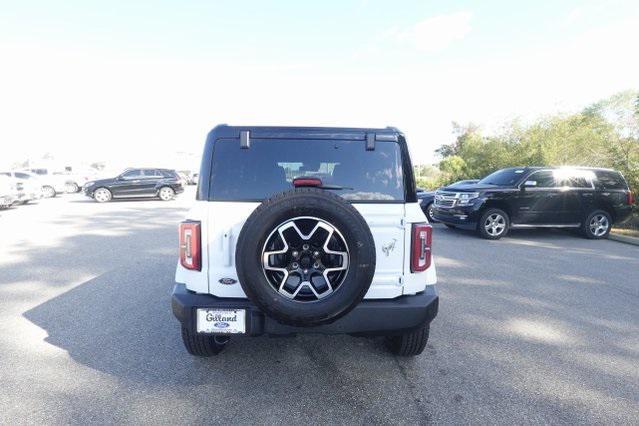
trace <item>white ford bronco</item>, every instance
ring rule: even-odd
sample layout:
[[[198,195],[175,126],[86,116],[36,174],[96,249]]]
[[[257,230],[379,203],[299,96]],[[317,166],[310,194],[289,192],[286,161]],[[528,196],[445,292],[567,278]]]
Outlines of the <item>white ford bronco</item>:
[[[210,132],[205,144],[195,204],[179,227],[179,256],[172,299],[172,311],[181,324],[183,342],[188,352],[197,356],[216,355],[225,347],[231,336],[292,335],[300,333],[347,334],[359,336],[386,336],[390,350],[397,355],[419,355],[427,344],[430,322],[437,316],[439,299],[435,288],[436,274],[431,252],[432,230],[417,201],[413,171],[404,135],[396,129],[265,127],[235,127],[220,125]]]

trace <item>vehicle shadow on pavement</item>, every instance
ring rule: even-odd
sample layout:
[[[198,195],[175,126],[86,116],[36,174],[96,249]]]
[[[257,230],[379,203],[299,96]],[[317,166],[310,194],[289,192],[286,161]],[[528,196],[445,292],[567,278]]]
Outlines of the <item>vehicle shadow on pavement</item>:
[[[406,375],[398,367],[397,360],[386,352],[380,339],[367,339],[344,336],[302,336],[294,338],[234,338],[221,354],[212,358],[196,358],[189,355],[182,346],[179,325],[169,308],[175,259],[170,256],[144,257],[125,267],[121,267],[86,282],[59,296],[26,312],[25,317],[49,333],[45,341],[67,351],[74,360],[86,366],[149,389],[171,387],[187,394],[195,387],[210,390],[192,395],[192,402],[201,398],[206,412],[212,412],[217,403],[216,420],[227,418],[230,422],[242,415],[240,408],[250,398],[253,412],[261,405],[265,413],[273,412],[274,418],[283,416],[276,408],[280,401],[296,397],[288,402],[287,418],[300,422],[307,419],[307,401],[313,400],[333,406],[333,412],[344,410],[343,416],[386,423],[399,416],[407,421],[421,422],[428,418],[428,414],[412,394]],[[213,394],[219,396],[219,401],[208,401],[203,399]],[[384,393],[393,393],[393,401],[385,400]]]
[[[149,395],[170,393],[183,398],[188,394],[188,404],[199,409],[193,418],[201,417],[201,421],[238,422],[255,422],[254,412],[260,412],[266,422],[284,419],[297,423],[308,422],[311,415],[316,422],[339,419],[371,423],[392,423],[396,421],[423,423],[431,419],[430,408],[415,394],[408,369],[416,360],[399,360],[387,352],[380,339],[310,335],[288,338],[233,338],[228,347],[215,358],[198,358],[190,356],[183,347],[178,323],[171,311],[171,293],[176,262],[177,235],[171,210],[144,212],[127,210],[99,213],[88,218],[68,216],[56,221],[59,226],[77,225],[100,229],[105,235],[70,235],[54,248],[24,247],[25,264],[17,269],[14,281],[27,281],[28,264],[47,264],[52,250],[58,251],[56,269],[87,273],[103,270],[100,274],[24,312],[24,317],[47,333],[46,342],[67,352],[74,362],[116,378],[127,386]],[[56,275],[49,272],[48,285],[65,287],[68,278],[64,274]],[[309,401],[331,408],[309,414]],[[90,253],[90,247],[110,247],[102,252]],[[288,403],[283,413],[282,400]]]

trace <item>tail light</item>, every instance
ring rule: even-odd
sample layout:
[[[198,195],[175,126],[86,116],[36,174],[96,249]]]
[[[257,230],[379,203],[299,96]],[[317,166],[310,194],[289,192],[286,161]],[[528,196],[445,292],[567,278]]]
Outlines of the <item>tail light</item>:
[[[417,224],[413,224],[412,229],[411,252],[411,272],[420,272],[429,268],[431,264],[432,248],[432,227],[425,223],[419,223]]]
[[[201,271],[201,227],[200,222],[192,221],[186,221],[179,224],[179,255],[181,265],[187,269]]]
[[[628,205],[632,205],[635,203],[635,199],[634,195],[632,191],[628,191],[627,194],[627,203]]]

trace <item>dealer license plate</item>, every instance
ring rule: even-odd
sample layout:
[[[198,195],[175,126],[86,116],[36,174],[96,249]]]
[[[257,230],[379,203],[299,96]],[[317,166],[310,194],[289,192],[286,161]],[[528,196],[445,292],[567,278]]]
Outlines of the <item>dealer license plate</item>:
[[[245,323],[246,313],[244,309],[197,309],[197,332],[202,333],[235,334],[241,334],[245,333]]]

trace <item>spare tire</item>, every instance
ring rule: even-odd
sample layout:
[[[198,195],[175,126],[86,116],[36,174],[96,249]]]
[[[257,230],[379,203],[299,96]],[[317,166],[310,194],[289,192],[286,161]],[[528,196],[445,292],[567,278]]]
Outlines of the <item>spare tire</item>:
[[[358,211],[342,198],[332,193],[316,188],[297,188],[276,195],[262,202],[247,219],[239,235],[235,256],[239,281],[248,298],[267,315],[284,324],[296,326],[313,326],[332,322],[350,312],[363,298],[370,286],[374,274],[376,261],[374,240],[367,224]]]

